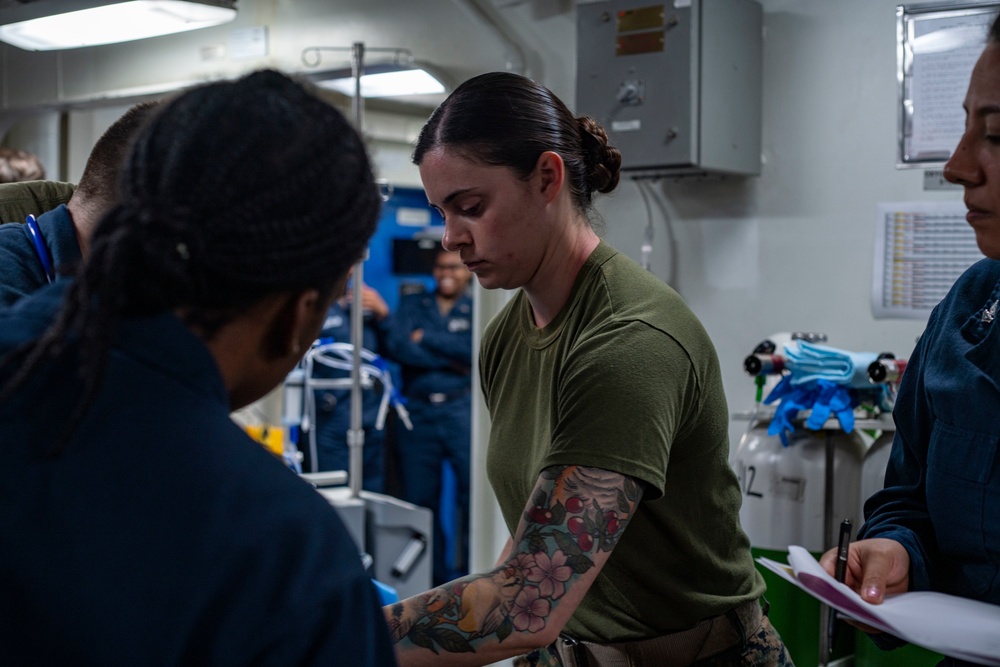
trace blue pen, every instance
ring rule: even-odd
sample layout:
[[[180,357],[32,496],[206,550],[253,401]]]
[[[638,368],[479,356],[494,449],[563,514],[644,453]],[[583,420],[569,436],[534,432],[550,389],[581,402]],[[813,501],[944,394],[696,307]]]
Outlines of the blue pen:
[[[51,255],[41,234],[40,229],[34,215],[28,214],[26,221],[26,226],[33,245],[41,264],[48,283],[54,282],[56,275]]]

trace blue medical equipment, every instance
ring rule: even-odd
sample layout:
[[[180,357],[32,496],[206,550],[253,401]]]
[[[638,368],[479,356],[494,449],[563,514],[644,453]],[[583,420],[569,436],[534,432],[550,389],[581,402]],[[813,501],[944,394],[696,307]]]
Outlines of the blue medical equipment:
[[[794,340],[785,346],[782,358],[781,379],[764,400],[764,404],[778,403],[768,430],[770,436],[778,435],[785,446],[789,444],[789,435],[795,431],[795,421],[800,412],[807,411],[809,415],[805,423],[806,428],[819,431],[831,416],[836,417],[844,433],[850,433],[854,427],[854,408],[863,403],[869,403],[883,410],[891,410],[889,391],[886,385],[873,383],[868,376],[868,367],[880,357],[874,353],[845,351],[800,340]]]

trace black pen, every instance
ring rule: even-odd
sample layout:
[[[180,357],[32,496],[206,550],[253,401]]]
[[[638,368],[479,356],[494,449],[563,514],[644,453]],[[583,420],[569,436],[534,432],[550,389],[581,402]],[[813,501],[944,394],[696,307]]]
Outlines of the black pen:
[[[852,525],[850,519],[844,519],[841,524],[839,534],[838,547],[835,568],[835,580],[841,583],[845,582],[850,540],[851,539]],[[829,610],[828,631],[827,635],[828,639],[828,649],[830,654],[832,654],[837,632],[837,612],[832,606]]]

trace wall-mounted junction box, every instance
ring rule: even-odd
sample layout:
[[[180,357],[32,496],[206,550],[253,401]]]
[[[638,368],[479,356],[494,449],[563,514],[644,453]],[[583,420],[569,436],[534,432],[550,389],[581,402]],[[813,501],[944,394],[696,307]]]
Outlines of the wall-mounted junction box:
[[[761,164],[762,34],[762,8],[755,0],[609,0],[578,4],[576,114],[593,116],[607,129],[611,143],[622,151],[624,173],[633,177],[708,174],[759,175]]]

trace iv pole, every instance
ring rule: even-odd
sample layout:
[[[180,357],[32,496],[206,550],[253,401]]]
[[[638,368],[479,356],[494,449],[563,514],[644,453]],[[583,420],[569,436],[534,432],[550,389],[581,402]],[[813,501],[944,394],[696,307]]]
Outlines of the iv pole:
[[[361,352],[363,345],[363,263],[367,256],[367,247],[364,255],[354,264],[352,275],[352,300],[350,312],[350,336],[353,347],[351,375],[350,425],[347,434],[347,442],[349,450],[349,486],[351,497],[358,497],[362,488],[363,476],[363,449],[365,436],[362,423]],[[361,79],[364,74],[364,58],[366,49],[363,42],[354,42],[351,48],[351,66],[354,89],[352,100],[353,121],[356,131],[363,136],[364,99],[361,93]],[[321,50],[343,51],[346,47],[314,47],[303,49],[302,60],[306,66],[313,67],[319,64]],[[403,55],[413,57],[407,49],[372,47],[372,51],[390,51],[397,60]],[[315,61],[306,57],[306,53],[314,53]]]
[[[368,255],[368,247],[353,267],[352,274],[350,319],[351,359],[351,382],[350,425],[346,435],[349,452],[348,479],[349,494],[352,499],[358,499],[361,493],[363,481],[363,451],[365,436],[363,425],[362,396],[362,378],[361,374],[363,339],[363,290],[364,280],[363,265]],[[361,80],[364,74],[365,45],[361,42],[355,42],[351,48],[351,63],[354,86],[352,105],[355,129],[363,138],[363,122],[364,100],[361,90]],[[428,535],[431,528],[429,522],[426,529],[413,530],[410,540],[393,563],[390,575],[394,577],[405,577],[428,545]],[[310,67],[319,64],[319,51],[323,49],[343,50],[343,47],[309,47],[303,51],[303,63]],[[412,428],[402,406],[397,405],[397,411],[405,426]],[[401,49],[382,49],[373,46],[369,51],[392,51],[397,55],[409,52]],[[315,63],[310,63],[304,54],[311,51],[317,54]],[[382,200],[388,199],[392,191],[391,185]],[[372,502],[373,497],[365,498],[366,507]],[[427,509],[413,507],[413,509],[430,513]],[[372,559],[366,553],[365,558]]]
[[[363,267],[365,256],[361,257],[354,266],[352,276],[352,299],[350,316],[351,338],[353,345],[351,376],[350,425],[347,435],[347,442],[349,449],[349,485],[351,497],[356,498],[360,495],[363,479],[363,451],[365,435],[362,423],[361,351],[363,344]],[[364,102],[361,93],[361,78],[364,72],[364,44],[356,41],[352,46],[352,55],[351,62],[354,81],[354,94],[352,100],[352,106],[355,128],[360,135],[363,131],[363,118]]]

